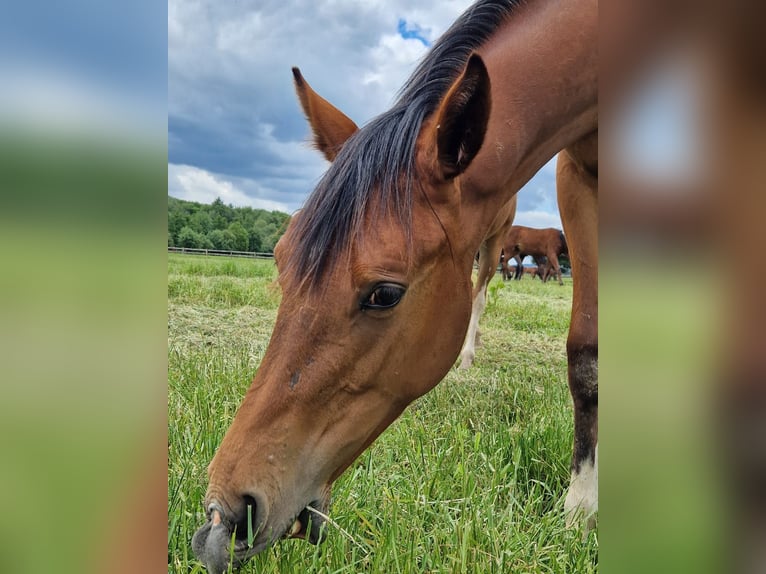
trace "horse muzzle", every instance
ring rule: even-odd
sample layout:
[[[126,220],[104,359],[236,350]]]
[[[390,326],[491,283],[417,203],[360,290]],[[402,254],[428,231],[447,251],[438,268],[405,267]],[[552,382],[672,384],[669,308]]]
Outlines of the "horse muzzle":
[[[225,514],[222,505],[213,500],[208,506],[208,519],[204,525],[196,531],[192,539],[192,548],[195,555],[205,566],[210,574],[222,574],[228,571],[230,565],[236,569],[243,565],[247,560],[281,538],[292,538],[303,539],[313,544],[318,544],[324,540],[325,513],[327,509],[327,503],[323,500],[313,501],[297,512],[294,518],[278,529],[268,525],[264,515],[253,511],[260,508],[252,497],[245,497],[246,509],[249,505],[252,510],[240,517],[230,513]]]

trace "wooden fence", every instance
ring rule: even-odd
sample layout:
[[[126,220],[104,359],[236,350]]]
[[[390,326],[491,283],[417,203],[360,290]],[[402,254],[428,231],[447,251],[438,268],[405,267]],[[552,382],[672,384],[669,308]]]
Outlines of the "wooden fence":
[[[250,252],[226,250],[206,249],[175,247],[168,247],[168,253],[178,253],[199,255],[212,256],[225,256],[240,257],[262,259],[273,259],[273,253]]]

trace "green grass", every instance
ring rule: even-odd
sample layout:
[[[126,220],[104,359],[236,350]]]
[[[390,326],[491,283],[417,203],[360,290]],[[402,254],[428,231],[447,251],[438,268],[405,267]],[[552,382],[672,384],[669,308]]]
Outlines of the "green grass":
[[[284,541],[257,556],[241,570],[247,573],[427,573],[596,572],[598,544],[596,531],[586,537],[565,528],[563,500],[568,481],[572,436],[571,404],[566,383],[565,341],[572,295],[571,279],[563,286],[526,279],[494,288],[481,327],[484,337],[473,368],[466,372],[454,370],[432,391],[417,401],[339,478],[334,487],[331,517],[326,543],[316,547],[301,541]],[[266,348],[280,297],[273,287],[275,272],[272,261],[170,255],[169,262],[168,300],[169,374],[169,451],[168,572],[205,572],[191,553],[190,538],[204,520],[202,502],[206,486],[206,468],[231,421]]]

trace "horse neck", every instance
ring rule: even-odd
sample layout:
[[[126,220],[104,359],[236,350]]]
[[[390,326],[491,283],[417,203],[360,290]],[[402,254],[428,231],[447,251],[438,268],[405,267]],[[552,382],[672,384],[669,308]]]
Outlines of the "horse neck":
[[[463,177],[461,186],[464,205],[470,213],[472,204],[477,213],[479,228],[487,227],[498,209],[548,161],[561,150],[597,129],[597,31],[598,9],[596,0],[537,0],[521,6],[479,51],[484,60],[490,75],[492,105],[489,124],[481,150]]]

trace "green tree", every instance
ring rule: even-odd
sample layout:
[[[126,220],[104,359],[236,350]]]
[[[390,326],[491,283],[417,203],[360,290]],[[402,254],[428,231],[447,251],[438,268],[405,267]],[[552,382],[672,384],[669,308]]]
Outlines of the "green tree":
[[[168,217],[168,231],[176,240],[182,228],[188,225],[189,219],[183,208],[178,208],[169,210]]]
[[[214,249],[227,250],[234,250],[236,238],[228,229],[223,230],[219,229],[211,231],[208,237],[212,244]]]
[[[180,230],[177,242],[178,246],[188,248],[205,248],[206,238],[187,225]]]
[[[277,232],[278,231],[276,227],[273,223],[269,222],[261,227],[261,229],[263,240],[262,244],[264,252],[272,252],[275,245],[278,239]]]
[[[216,229],[224,229],[234,220],[235,212],[233,207],[225,205],[219,196],[211,205],[210,209],[214,227]]]
[[[249,235],[247,231],[239,221],[235,221],[227,228],[231,232],[235,239],[235,245],[234,250],[243,251],[247,251],[249,242]]]
[[[207,234],[213,230],[213,219],[207,211],[200,210],[189,218],[189,226],[200,234]]]
[[[219,197],[210,206],[168,196],[168,245],[229,250],[272,252],[275,245],[287,227],[290,218],[288,214],[276,211],[268,211],[249,207],[237,208],[225,205]]]
[[[200,248],[209,249],[214,249],[214,246],[207,235],[204,235],[200,234]]]
[[[250,228],[249,239],[249,250],[252,252],[262,252],[264,249],[263,245],[264,241],[263,239],[263,235],[258,225],[254,223]]]

